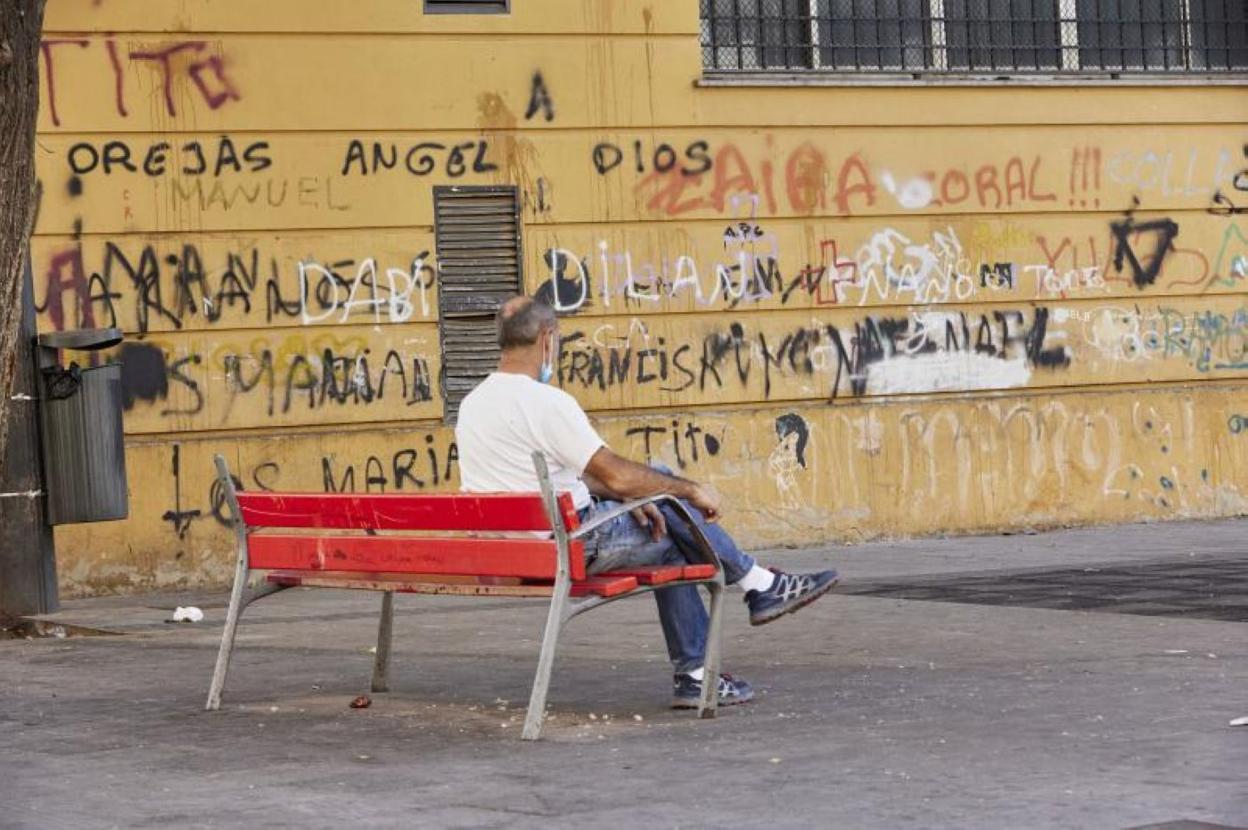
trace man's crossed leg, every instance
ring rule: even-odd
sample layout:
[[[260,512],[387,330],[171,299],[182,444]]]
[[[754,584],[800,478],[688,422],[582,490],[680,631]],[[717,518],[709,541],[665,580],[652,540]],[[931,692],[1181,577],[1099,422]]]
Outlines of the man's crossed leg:
[[[801,608],[829,591],[837,582],[837,573],[833,570],[807,574],[789,574],[760,567],[754,558],[743,552],[728,533],[716,523],[707,522],[699,509],[682,500],[682,504],[709,542],[723,565],[726,584],[743,589],[752,625],[762,625]],[[672,505],[659,502],[659,512],[666,527],[656,540],[650,519],[625,513],[601,526],[586,538],[587,569],[590,575],[634,568],[699,562],[694,534]],[[696,586],[684,585],[660,589],[655,592],[661,624],[674,672],[674,708],[697,708],[700,695],[710,617]],[[718,685],[721,704],[744,703],[754,694],[748,683],[723,674]],[[618,507],[620,502],[605,499],[591,506],[584,520]],[[654,464],[656,471],[671,475],[670,469]]]

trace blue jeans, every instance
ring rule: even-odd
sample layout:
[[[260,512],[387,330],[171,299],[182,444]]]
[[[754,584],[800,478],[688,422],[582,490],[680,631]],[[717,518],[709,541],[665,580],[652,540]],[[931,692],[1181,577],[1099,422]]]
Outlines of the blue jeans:
[[[657,542],[652,539],[649,529],[641,527],[631,515],[626,513],[610,521],[586,537],[585,550],[589,574],[594,574],[623,569],[698,562],[693,534],[679,515],[667,504],[660,502],[659,507],[667,524],[667,534]],[[684,585],[654,591],[659,615],[670,658],[676,672],[690,672],[702,666],[709,627],[709,615],[696,586]],[[682,501],[722,562],[727,583],[732,584],[740,580],[755,564],[755,560],[740,550],[729,534],[717,524],[707,523],[699,510]],[[621,502],[606,500],[595,502],[583,520],[590,521],[594,514],[606,512],[619,506]],[[669,468],[654,465],[655,469],[670,474]]]

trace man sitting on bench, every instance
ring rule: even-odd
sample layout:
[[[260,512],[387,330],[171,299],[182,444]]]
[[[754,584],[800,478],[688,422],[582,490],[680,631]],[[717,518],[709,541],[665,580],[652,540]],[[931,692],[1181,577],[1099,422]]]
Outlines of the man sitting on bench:
[[[800,608],[829,591],[838,579],[834,569],[805,575],[761,568],[715,521],[720,517],[720,497],[712,488],[675,476],[667,468],[646,466],[622,458],[606,446],[573,396],[550,384],[559,355],[558,319],[552,307],[542,301],[517,295],[501,306],[497,318],[501,357],[498,368],[461,401],[456,431],[462,487],[465,492],[536,491],[539,487],[531,456],[538,449],[545,455],[555,491],[570,491],[582,522],[625,501],[665,493],[684,500],[723,564],[726,582],[743,589],[752,625],[762,625]],[[685,550],[695,550],[692,534],[671,509],[651,504],[604,524],[584,540],[588,574],[686,562]],[[659,616],[675,672],[673,707],[697,708],[701,692],[709,616],[695,585],[684,585],[655,591]],[[722,674],[718,682],[719,705],[748,702],[754,694],[748,683]]]

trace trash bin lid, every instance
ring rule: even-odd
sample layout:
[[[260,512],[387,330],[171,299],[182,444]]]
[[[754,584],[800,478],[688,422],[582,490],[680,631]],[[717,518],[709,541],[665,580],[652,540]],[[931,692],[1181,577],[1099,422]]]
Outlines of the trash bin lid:
[[[110,348],[119,344],[123,339],[123,332],[117,328],[89,328],[45,333],[38,335],[38,344],[43,347],[61,350],[97,350]]]

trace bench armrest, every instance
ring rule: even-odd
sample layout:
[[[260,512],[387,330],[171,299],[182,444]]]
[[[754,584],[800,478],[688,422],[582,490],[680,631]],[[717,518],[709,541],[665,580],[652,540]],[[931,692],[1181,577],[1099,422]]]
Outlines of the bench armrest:
[[[665,501],[690,529],[696,542],[702,563],[715,565],[717,569],[722,569],[718,558],[706,537],[685,506],[680,500],[669,494],[660,494],[632,501],[622,504],[616,508],[595,516],[592,520],[580,526],[568,537],[570,541],[580,539],[610,521],[645,505],[661,501]]]

